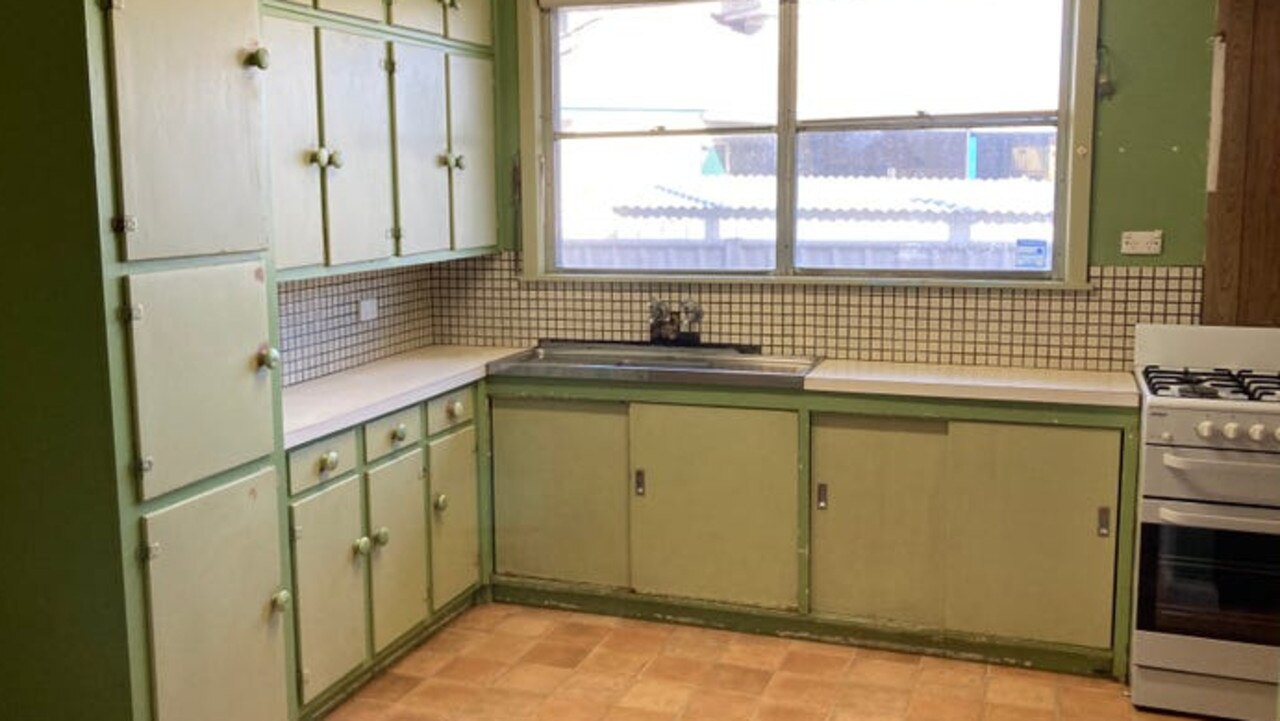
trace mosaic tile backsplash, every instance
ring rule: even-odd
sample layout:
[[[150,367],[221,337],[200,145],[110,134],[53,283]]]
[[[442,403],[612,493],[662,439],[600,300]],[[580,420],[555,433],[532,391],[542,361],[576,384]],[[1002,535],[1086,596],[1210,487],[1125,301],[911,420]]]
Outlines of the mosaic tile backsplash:
[[[1092,289],[1082,291],[756,284],[532,282],[519,279],[519,256],[503,254],[420,268],[281,284],[281,315],[286,385],[342,370],[397,352],[431,344],[494,345],[530,344],[542,338],[621,340],[647,339],[647,304],[651,299],[700,301],[706,314],[701,327],[705,342],[759,344],[769,354],[808,354],[863,360],[1095,370],[1127,370],[1132,362],[1135,323],[1198,323],[1204,278],[1200,267],[1092,267]],[[370,324],[355,321],[357,300],[377,292],[383,314]]]

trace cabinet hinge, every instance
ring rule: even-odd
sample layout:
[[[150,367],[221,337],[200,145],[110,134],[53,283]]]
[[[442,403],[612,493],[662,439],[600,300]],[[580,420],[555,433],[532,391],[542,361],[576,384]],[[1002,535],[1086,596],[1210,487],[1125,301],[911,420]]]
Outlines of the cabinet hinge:
[[[138,222],[136,216],[124,215],[115,217],[111,221],[111,229],[116,233],[129,233],[136,232],[138,228]]]
[[[397,241],[402,240],[403,236],[402,229],[399,227],[394,227],[390,229],[389,237],[392,239]]]
[[[144,316],[144,308],[142,304],[133,304],[121,308],[121,317],[126,322],[137,322],[142,320]]]
[[[394,74],[396,71],[396,64],[395,60],[387,58],[382,61],[382,67],[390,74]]]
[[[139,547],[138,554],[139,560],[146,562],[152,561],[160,557],[161,553],[161,545],[158,543],[145,543]]]
[[[147,456],[138,460],[136,464],[137,469],[140,475],[151,472],[154,468],[154,458]]]

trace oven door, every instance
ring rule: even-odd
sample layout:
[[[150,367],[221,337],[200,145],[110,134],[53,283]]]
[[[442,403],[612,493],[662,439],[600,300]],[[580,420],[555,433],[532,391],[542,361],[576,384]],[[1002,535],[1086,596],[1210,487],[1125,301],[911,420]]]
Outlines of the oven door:
[[[1139,546],[1138,591],[1133,661],[1143,665],[1274,683],[1280,670],[1280,509],[1231,506],[1146,499],[1142,504]]]

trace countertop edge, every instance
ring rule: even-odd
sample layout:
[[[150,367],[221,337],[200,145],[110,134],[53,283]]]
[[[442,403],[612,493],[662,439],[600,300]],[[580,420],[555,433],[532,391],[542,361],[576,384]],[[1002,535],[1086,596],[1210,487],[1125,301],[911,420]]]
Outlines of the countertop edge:
[[[907,396],[961,400],[992,401],[1094,406],[1127,409],[1140,408],[1140,395],[1136,389],[1131,392],[1062,387],[1031,387],[1014,384],[1002,385],[987,383],[975,383],[935,381],[909,381],[901,380],[809,377],[805,379],[804,388],[805,392],[820,392],[848,394]]]

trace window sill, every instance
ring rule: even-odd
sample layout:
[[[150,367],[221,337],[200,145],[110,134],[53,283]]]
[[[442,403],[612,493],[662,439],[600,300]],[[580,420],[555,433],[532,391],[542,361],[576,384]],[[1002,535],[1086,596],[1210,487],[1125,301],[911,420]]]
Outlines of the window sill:
[[[1012,278],[1008,279],[947,277],[876,277],[845,275],[836,273],[784,275],[738,273],[698,274],[680,273],[552,272],[525,272],[520,277],[521,281],[561,283],[673,283],[725,285],[753,284],[760,285],[787,285],[950,288],[971,288],[1068,291],[1086,291],[1094,289],[1088,280]]]

